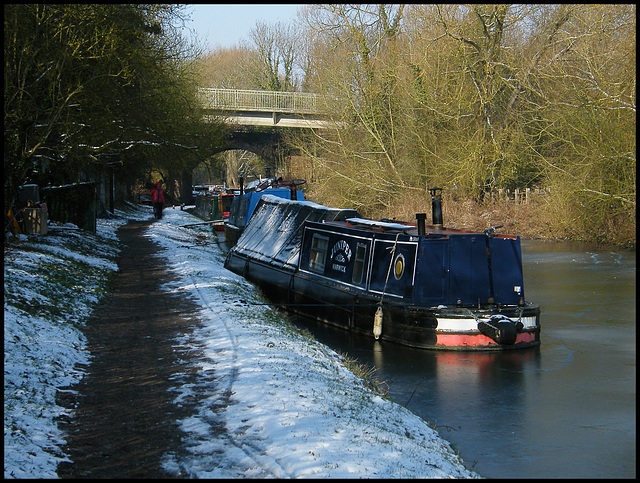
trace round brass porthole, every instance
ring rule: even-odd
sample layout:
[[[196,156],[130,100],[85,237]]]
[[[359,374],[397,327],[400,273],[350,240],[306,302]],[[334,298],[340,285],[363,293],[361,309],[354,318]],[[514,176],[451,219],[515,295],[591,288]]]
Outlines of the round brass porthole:
[[[396,280],[400,279],[404,273],[405,267],[405,260],[403,255],[399,254],[396,258],[394,264],[394,276]]]

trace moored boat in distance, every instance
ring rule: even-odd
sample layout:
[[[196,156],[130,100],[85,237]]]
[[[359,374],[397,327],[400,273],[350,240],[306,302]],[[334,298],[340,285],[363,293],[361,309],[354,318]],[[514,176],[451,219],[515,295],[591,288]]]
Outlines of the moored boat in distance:
[[[335,209],[305,201],[294,201],[267,195],[262,197],[244,231],[227,255],[225,267],[256,283],[271,301],[295,313],[310,316],[322,322],[379,339],[425,349],[458,350],[502,350],[534,347],[540,345],[540,307],[525,300],[520,237],[495,233],[496,226],[479,233],[443,227],[440,188],[433,188],[432,193],[433,224],[425,225],[426,214],[416,214],[416,222],[382,221],[364,219],[356,211]]]
[[[193,213],[197,216],[208,221],[212,221],[213,229],[217,231],[224,231],[224,224],[228,221],[230,207],[236,194],[232,189],[216,189],[211,191],[195,193],[195,206]]]
[[[243,180],[241,176],[240,181],[240,194],[234,198],[229,210],[229,214],[225,221],[224,228],[224,232],[225,244],[229,247],[233,246],[237,241],[243,232],[260,200],[263,195],[269,195],[292,200],[299,200],[304,201],[304,196],[303,191],[296,188],[306,181],[297,179],[293,180],[286,180],[267,176],[267,178],[255,181],[247,185],[246,190],[243,186]]]

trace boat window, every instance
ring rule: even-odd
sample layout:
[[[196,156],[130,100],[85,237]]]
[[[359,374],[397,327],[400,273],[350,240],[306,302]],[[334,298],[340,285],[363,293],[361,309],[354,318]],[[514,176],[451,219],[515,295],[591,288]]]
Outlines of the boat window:
[[[356,249],[352,279],[354,284],[361,284],[364,272],[364,268],[366,251],[366,245],[358,243]]]
[[[328,246],[328,238],[315,234],[313,235],[311,250],[310,253],[310,257],[309,268],[315,271],[323,272],[325,267],[326,257]]]
[[[399,254],[396,258],[395,260],[394,267],[394,276],[396,280],[399,280],[402,276],[404,272],[405,268],[405,260],[403,254]]]

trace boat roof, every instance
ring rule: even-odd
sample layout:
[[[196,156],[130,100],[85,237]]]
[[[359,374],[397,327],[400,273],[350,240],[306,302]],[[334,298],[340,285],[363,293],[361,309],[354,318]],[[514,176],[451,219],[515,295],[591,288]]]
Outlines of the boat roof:
[[[369,219],[357,218],[349,218],[345,221],[351,225],[362,225],[373,228],[378,229],[382,229],[386,231],[391,230],[405,230],[410,228],[410,226],[405,224],[392,222],[380,221],[373,220]]]
[[[319,221],[342,220],[349,218],[356,218],[360,215],[355,210],[333,208],[306,201],[291,200],[271,195],[265,194],[260,199],[245,229],[232,250],[236,252],[270,264],[276,267],[292,270],[297,266],[301,239],[304,223],[308,221]]]
[[[315,222],[338,227],[352,228],[374,232],[378,232],[394,234],[401,233],[412,236],[418,236],[417,223],[393,220],[375,220],[363,218],[354,210],[329,207],[309,201],[291,200],[266,194],[261,197],[265,204],[273,206],[280,206],[279,210],[281,214],[289,210],[297,211],[301,210],[305,213],[316,212],[314,216],[305,215],[303,219],[311,223]],[[483,232],[465,230],[434,225],[425,225],[425,236],[437,238],[455,235],[480,235],[485,236]],[[517,236],[495,233],[494,236],[501,238],[517,238]]]
[[[401,233],[413,236],[418,236],[418,232],[417,223],[400,221],[374,220],[362,218],[349,218],[343,221],[325,221],[324,224],[340,227],[353,228],[373,232],[392,233],[390,234]],[[425,235],[428,237],[439,237],[455,235],[485,235],[482,232],[453,228],[437,226],[438,225],[425,225]],[[515,236],[495,233],[494,236],[499,237],[516,238]]]

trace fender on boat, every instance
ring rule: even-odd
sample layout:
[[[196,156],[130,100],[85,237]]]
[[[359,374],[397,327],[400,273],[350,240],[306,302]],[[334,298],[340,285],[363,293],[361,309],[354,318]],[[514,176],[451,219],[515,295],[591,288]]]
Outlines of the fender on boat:
[[[518,332],[523,329],[523,324],[520,322],[515,322],[508,317],[498,314],[492,316],[486,321],[482,320],[478,322],[478,330],[484,335],[488,336],[497,343],[503,345],[513,345],[516,341]]]
[[[381,306],[378,306],[374,318],[373,334],[376,341],[379,339],[382,333],[383,312]]]

